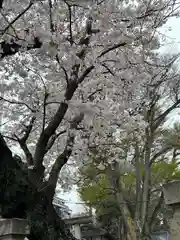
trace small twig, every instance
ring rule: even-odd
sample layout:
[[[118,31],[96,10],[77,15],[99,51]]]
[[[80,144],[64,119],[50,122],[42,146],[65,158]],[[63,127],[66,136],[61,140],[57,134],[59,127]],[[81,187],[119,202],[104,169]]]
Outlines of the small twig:
[[[5,97],[0,97],[0,100],[2,100],[11,104],[23,105],[27,107],[31,112],[35,112],[36,111],[29,106],[29,105],[24,102],[14,100],[10,100],[3,98]]]
[[[6,28],[2,31],[2,36],[13,24],[20,18],[32,7],[33,3],[33,1],[30,1],[29,5],[17,16],[10,22]]]
[[[55,162],[52,167],[48,181],[48,184],[50,188],[50,193],[51,197],[53,197],[57,182],[58,181],[59,173],[62,168],[67,162],[72,153],[73,149],[74,142],[75,138],[75,134],[70,130],[68,135],[66,145],[62,153],[56,158]],[[74,117],[70,124],[70,129],[76,129],[77,127],[83,119],[84,118],[84,114],[80,114],[80,115]]]
[[[89,95],[88,96],[87,98],[90,100],[91,100],[93,96],[97,93],[102,91],[104,89],[100,88],[98,89],[97,89]]]
[[[112,76],[116,76],[115,75],[108,66],[104,63],[102,65]]]
[[[18,139],[10,136],[4,135],[2,135],[2,137],[10,140],[18,142]]]
[[[78,84],[79,83],[81,83],[85,78],[86,77],[87,77],[90,72],[96,67],[92,65],[93,66],[91,66],[87,68],[86,69],[83,73],[79,78]]]

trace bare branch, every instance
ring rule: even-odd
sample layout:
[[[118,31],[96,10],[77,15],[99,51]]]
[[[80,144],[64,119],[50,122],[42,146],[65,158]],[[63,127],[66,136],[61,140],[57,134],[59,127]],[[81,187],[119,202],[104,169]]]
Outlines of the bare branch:
[[[180,103],[180,99],[177,100],[179,101],[177,101],[170,107],[155,119],[153,124],[153,128],[156,129],[159,125],[160,127],[160,125],[164,120],[168,114],[176,108],[177,108]]]
[[[34,121],[35,121],[35,117],[32,117],[32,118],[28,126],[26,126],[26,128],[24,136],[21,138],[20,138],[15,134],[14,133],[14,137],[5,135],[2,135],[3,137],[8,139],[14,141],[18,142],[20,146],[24,152],[25,155],[28,163],[28,165],[33,165],[33,160],[32,155],[29,150],[26,144],[26,142],[32,129]]]
[[[2,137],[8,139],[12,141],[18,142],[18,139],[15,137],[4,135],[1,134]]]
[[[115,76],[115,75],[109,67],[104,63],[102,65],[107,71],[109,73],[113,76]]]
[[[59,136],[64,134],[65,132],[66,134],[66,130],[62,130],[64,131],[61,131],[58,133],[54,135],[50,138],[48,143],[47,146],[47,147],[45,151],[46,153],[51,149],[54,144],[54,143]]]
[[[103,56],[109,52],[110,52],[120,47],[127,45],[127,43],[125,42],[121,42],[123,43],[119,43],[112,46],[102,52],[98,57],[99,58]]]
[[[24,153],[25,154],[28,165],[31,166],[33,165],[33,159],[32,155],[27,146],[26,142],[24,142],[20,139],[18,138],[17,140]]]
[[[13,100],[9,100],[1,96],[0,95],[0,100],[2,100],[11,104],[23,105],[27,107],[31,112],[35,112],[35,110],[29,106],[29,105],[24,102]]]
[[[166,7],[167,8],[168,5],[166,5],[160,8],[157,8],[146,10],[145,13],[139,16],[135,17],[135,19],[140,20],[140,19],[144,19],[153,15],[154,13],[163,11]],[[121,22],[131,22],[131,20],[126,18],[127,19],[121,19]],[[171,6],[171,8],[173,4],[170,4],[169,7]],[[173,12],[173,9],[172,12],[170,14],[174,13]],[[129,26],[127,27],[129,27],[133,26],[131,25]]]
[[[31,119],[29,124],[27,125],[25,130],[24,133],[23,137],[19,138],[16,134],[15,136],[20,146],[24,152],[25,155],[29,166],[33,165],[33,159],[32,155],[27,146],[26,142],[32,130],[33,126],[34,123],[36,118],[33,116]]]
[[[70,131],[67,140],[65,149],[64,150],[56,159],[49,176],[48,185],[50,191],[51,197],[53,197],[58,179],[59,178],[59,174],[62,168],[67,162],[72,153],[75,137],[74,133]],[[84,118],[84,114],[80,114],[74,118],[70,124],[70,129],[76,129],[79,124],[83,119]]]
[[[10,122],[12,121],[10,120],[8,120],[0,124],[0,128],[1,127],[9,123]]]
[[[41,134],[38,140],[36,147],[34,156],[35,168],[38,169],[44,169],[43,165],[42,164],[44,156],[45,155],[48,142],[51,136],[53,135],[60,124],[64,117],[68,108],[68,106],[67,101],[71,100],[75,92],[78,87],[78,83],[79,85],[88,75],[94,68],[94,66],[91,66],[87,68],[86,69],[79,78],[74,80],[70,81],[70,84],[67,86],[65,94],[65,102],[61,102],[59,107],[57,111],[52,119],[49,123],[48,125]]]
[[[150,167],[152,165],[157,158],[162,156],[162,155],[167,153],[168,152],[173,148],[171,147],[166,147],[162,149],[153,156],[150,161]]]
[[[90,99],[88,100],[93,101],[93,96],[97,93],[101,92],[103,89],[101,88],[97,89],[95,91],[88,95],[87,99]]]

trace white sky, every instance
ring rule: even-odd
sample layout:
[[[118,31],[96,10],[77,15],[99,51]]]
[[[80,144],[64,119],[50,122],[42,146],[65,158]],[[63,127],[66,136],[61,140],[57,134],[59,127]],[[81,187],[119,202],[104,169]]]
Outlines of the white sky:
[[[176,53],[180,52],[180,30],[179,32],[180,19],[175,18],[171,18],[167,23],[161,30],[161,33],[166,35],[167,37],[168,35],[167,43],[161,49],[162,52],[166,51],[167,52]],[[77,204],[81,202],[82,202],[76,190],[74,189],[68,193],[63,194],[59,195],[59,196],[67,201],[67,204],[72,211],[72,214],[77,214],[85,211],[85,209],[82,204]],[[169,122],[172,124],[179,119],[180,121],[180,115],[173,113],[170,117],[170,118]],[[169,31],[169,28],[171,28],[171,31]]]

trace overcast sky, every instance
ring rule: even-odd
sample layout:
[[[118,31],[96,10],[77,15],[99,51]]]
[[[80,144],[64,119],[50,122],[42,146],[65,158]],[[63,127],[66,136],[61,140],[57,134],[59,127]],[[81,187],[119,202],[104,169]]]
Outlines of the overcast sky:
[[[180,30],[179,32],[180,19],[175,18],[171,18],[167,23],[161,30],[161,34],[163,34],[167,36],[168,37],[167,40],[166,44],[161,49],[162,52],[171,52],[176,53],[180,52]],[[77,214],[81,212],[83,212],[86,210],[83,208],[83,204],[81,204],[82,202],[77,193],[75,189],[70,192],[59,196],[64,199],[65,199],[67,204],[72,211],[72,214]],[[170,117],[170,120],[171,124],[175,121],[177,121],[180,116],[176,114],[172,114]],[[171,31],[168,30],[172,29],[171,30]]]

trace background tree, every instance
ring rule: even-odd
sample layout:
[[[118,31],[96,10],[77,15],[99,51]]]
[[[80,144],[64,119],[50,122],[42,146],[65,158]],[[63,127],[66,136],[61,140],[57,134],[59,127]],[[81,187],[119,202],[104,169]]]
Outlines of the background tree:
[[[164,79],[149,96],[151,97],[151,101],[145,107],[141,109],[141,114],[146,118],[148,123],[143,132],[140,130],[137,122],[137,128],[131,128],[124,129],[120,128],[118,133],[115,134],[115,140],[110,142],[103,145],[95,145],[89,146],[90,152],[89,159],[82,164],[80,170],[80,179],[82,179],[79,183],[79,191],[82,198],[85,202],[97,210],[97,214],[103,222],[103,216],[105,221],[110,220],[113,215],[116,220],[115,229],[118,234],[117,239],[128,230],[130,239],[150,239],[150,235],[153,231],[168,227],[167,216],[170,212],[164,205],[163,201],[162,184],[173,179],[179,179],[179,171],[178,166],[179,162],[179,124],[175,124],[174,127],[165,128],[166,121],[168,121],[168,116],[179,104],[172,103],[167,109],[163,110],[161,104],[164,104],[164,96],[162,90],[162,83]],[[173,98],[173,96],[177,97],[178,90],[176,87],[176,95],[173,94],[173,89],[166,90],[164,92],[167,101],[169,91],[169,97]],[[119,222],[118,215],[124,224],[123,228],[118,232],[116,226],[120,226]],[[112,208],[115,210],[109,214]],[[161,91],[161,96],[158,92]]]
[[[0,21],[1,49],[1,106],[0,113],[2,117],[1,130],[4,137],[10,140],[10,146],[22,149],[22,159],[28,172],[29,180],[35,187],[38,192],[42,192],[47,196],[50,207],[54,195],[61,170],[66,165],[68,160],[74,163],[83,159],[87,149],[88,142],[94,143],[106,141],[106,137],[119,125],[126,129],[127,123],[134,129],[136,119],[142,120],[140,124],[143,130],[147,123],[150,124],[151,113],[144,119],[139,119],[139,115],[130,118],[129,114],[134,115],[143,104],[142,100],[146,94],[146,87],[155,89],[166,75],[166,85],[172,84],[175,90],[176,76],[173,72],[169,71],[177,56],[161,59],[155,52],[160,46],[157,31],[171,16],[179,16],[179,4],[175,1],[140,1],[136,4],[125,1],[84,1],[80,3],[75,1],[47,1],[29,0],[13,1],[1,1],[0,5],[1,11]],[[156,121],[156,125],[162,122],[163,116],[160,115]],[[179,98],[177,98],[172,108],[178,107]],[[147,206],[144,203],[143,213],[144,219]],[[48,231],[48,237],[52,240],[52,232]],[[146,186],[150,176],[146,174]],[[147,190],[142,199],[147,198]],[[150,154],[146,150],[147,157]],[[174,82],[170,81],[173,76]]]

